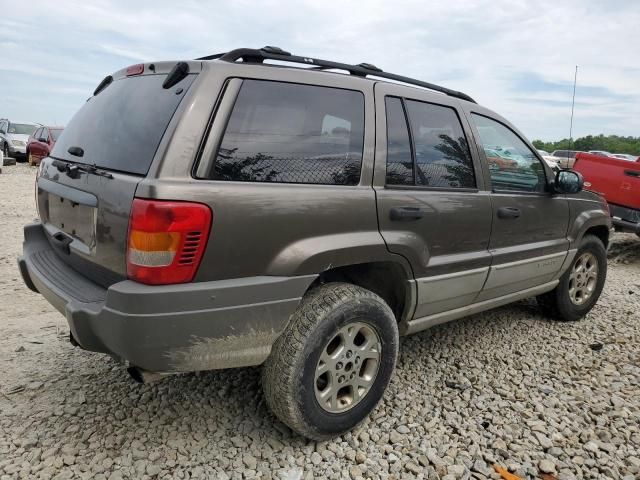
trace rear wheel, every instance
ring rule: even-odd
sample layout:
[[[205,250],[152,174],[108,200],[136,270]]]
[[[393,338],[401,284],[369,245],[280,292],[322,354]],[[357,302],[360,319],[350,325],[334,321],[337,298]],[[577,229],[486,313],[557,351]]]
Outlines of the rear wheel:
[[[327,439],[350,430],[363,420],[380,400],[389,382],[395,366],[398,348],[398,332],[396,320],[390,308],[379,296],[361,287],[343,283],[329,283],[321,286],[307,294],[284,332],[275,343],[263,370],[263,386],[268,406],[278,418],[299,434],[317,440]]]
[[[597,301],[605,284],[607,269],[606,249],[601,240],[593,235],[585,235],[569,269],[563,274],[557,287],[552,291],[537,297],[537,301],[547,315],[555,319],[565,321],[571,321],[580,319],[590,311]]]

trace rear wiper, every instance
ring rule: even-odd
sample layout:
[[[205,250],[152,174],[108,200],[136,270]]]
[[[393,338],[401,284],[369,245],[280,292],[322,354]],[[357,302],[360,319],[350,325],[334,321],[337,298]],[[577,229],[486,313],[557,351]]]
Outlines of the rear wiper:
[[[90,173],[97,176],[101,176],[107,178],[112,179],[113,175],[108,172],[99,169],[94,165],[88,165],[76,163],[70,163],[63,161],[57,160],[53,160],[52,165],[57,168],[57,170],[61,172],[65,172],[69,177],[74,179],[78,178],[79,172]]]

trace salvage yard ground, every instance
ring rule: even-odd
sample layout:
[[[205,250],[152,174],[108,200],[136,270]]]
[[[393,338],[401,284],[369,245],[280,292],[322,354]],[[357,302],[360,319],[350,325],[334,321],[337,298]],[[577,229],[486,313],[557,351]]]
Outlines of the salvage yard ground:
[[[602,298],[585,320],[575,323],[548,322],[529,301],[487,312],[403,339],[397,371],[382,403],[358,430],[329,442],[315,443],[296,436],[269,414],[262,397],[258,367],[174,376],[152,385],[138,385],[109,357],[72,348],[65,319],[42,298],[24,287],[14,260],[21,250],[22,226],[36,217],[33,194],[35,170],[25,165],[4,167],[0,179],[0,473],[0,478],[264,478],[303,479],[312,478],[497,478],[491,467],[496,463],[522,477],[537,478],[543,470],[560,478],[640,478],[640,239],[633,235],[616,234],[609,255],[609,275]]]

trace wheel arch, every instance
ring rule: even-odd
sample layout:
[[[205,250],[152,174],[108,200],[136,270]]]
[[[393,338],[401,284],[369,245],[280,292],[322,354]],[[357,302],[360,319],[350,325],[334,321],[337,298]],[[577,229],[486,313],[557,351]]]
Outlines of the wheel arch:
[[[595,225],[588,228],[584,233],[583,238],[587,235],[591,235],[595,236],[601,240],[607,249],[609,245],[609,237],[610,233],[609,228],[605,225]]]
[[[380,296],[390,307],[399,323],[409,320],[412,316],[415,309],[416,297],[416,285],[412,273],[407,271],[406,265],[395,261],[374,261],[340,266],[328,269],[319,274],[315,281],[309,286],[308,291],[326,283],[337,282],[346,282],[365,288]]]

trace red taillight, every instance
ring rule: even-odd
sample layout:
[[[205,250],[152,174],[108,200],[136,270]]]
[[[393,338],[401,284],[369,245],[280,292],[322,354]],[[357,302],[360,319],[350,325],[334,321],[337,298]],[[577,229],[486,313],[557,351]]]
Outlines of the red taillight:
[[[126,75],[129,76],[138,75],[143,73],[144,69],[144,64],[136,64],[128,67],[127,67],[126,71]]]
[[[184,283],[192,281],[201,260],[208,238],[211,222],[211,210],[204,204],[173,201],[134,199],[130,215],[126,263],[128,278],[141,283],[150,284],[167,284]]]

